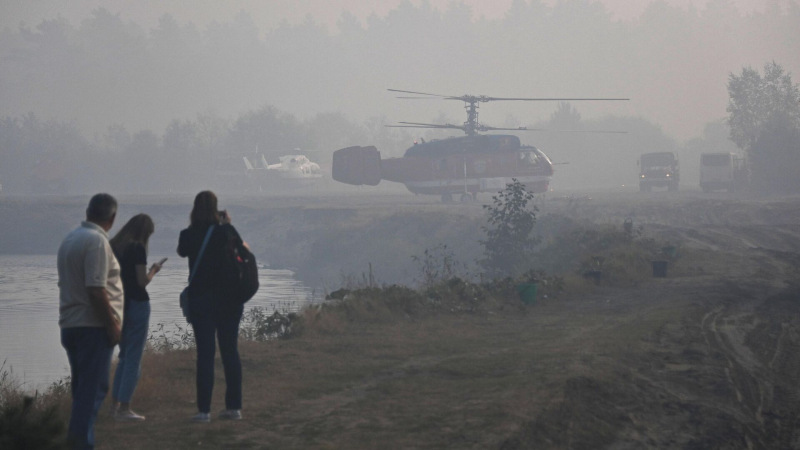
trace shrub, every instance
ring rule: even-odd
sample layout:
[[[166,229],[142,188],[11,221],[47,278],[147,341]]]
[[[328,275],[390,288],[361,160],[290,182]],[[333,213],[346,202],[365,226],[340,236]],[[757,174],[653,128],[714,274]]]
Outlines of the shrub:
[[[31,449],[52,450],[68,449],[66,438],[66,426],[55,404],[41,409],[34,406],[38,399],[27,396],[20,400],[5,402],[0,411],[0,447],[4,450],[27,450]]]
[[[287,339],[299,336],[303,330],[302,317],[296,313],[292,312],[282,312],[275,310],[272,314],[268,314],[264,308],[253,307],[244,314],[239,335],[240,339],[252,341],[264,341],[272,339]]]
[[[603,280],[615,284],[628,284],[648,275],[651,258],[659,253],[660,247],[654,239],[643,237],[641,232],[627,233],[618,227],[599,225],[582,225],[570,220],[553,220],[563,224],[561,231],[551,235],[544,244],[537,249],[536,255],[537,265],[551,273],[562,274],[572,273],[583,274],[589,271],[599,270],[603,272]]]
[[[535,249],[541,239],[531,234],[537,221],[535,213],[539,210],[534,206],[532,210],[527,208],[528,202],[534,198],[533,194],[527,191],[524,184],[513,178],[512,183],[508,184],[505,189],[495,196],[491,205],[483,205],[488,213],[488,227],[482,227],[488,238],[479,242],[484,248],[484,257],[479,263],[491,278],[506,276],[516,277],[532,267]]]
[[[463,266],[455,260],[454,253],[448,249],[448,245],[440,244],[431,249],[425,249],[422,256],[413,255],[412,259],[418,266],[422,277],[419,281],[422,286],[430,286],[456,277],[457,273]]]
[[[161,323],[157,324],[148,336],[147,341],[148,347],[151,351],[162,352],[166,352],[176,350],[181,350],[195,347],[195,340],[192,326],[181,325],[176,322],[172,322],[171,327],[169,324]]]
[[[10,370],[6,370],[4,362],[0,367],[0,449],[7,450],[39,449],[52,450],[67,449],[66,434],[66,428],[63,411],[67,409],[70,387],[69,377],[54,383],[42,394],[36,393],[32,396],[26,395],[21,386],[16,380]]]

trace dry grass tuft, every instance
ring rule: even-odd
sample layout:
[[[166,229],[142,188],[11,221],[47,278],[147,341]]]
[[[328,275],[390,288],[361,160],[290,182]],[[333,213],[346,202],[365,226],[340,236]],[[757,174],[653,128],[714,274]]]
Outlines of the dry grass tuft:
[[[28,392],[15,376],[11,368],[6,368],[5,361],[0,366],[0,447],[4,450],[24,450],[38,448],[53,450],[66,449],[66,417],[68,417],[70,405],[70,383],[68,378],[53,383],[42,392]]]

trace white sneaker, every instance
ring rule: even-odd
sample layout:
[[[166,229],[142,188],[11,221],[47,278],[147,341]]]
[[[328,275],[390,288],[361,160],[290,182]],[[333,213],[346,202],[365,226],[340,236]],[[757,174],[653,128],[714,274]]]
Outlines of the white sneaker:
[[[209,423],[210,421],[210,414],[208,413],[198,413],[189,420],[194,423]]]
[[[219,414],[218,418],[222,420],[241,420],[242,418],[241,410],[224,410],[219,413]]]
[[[121,410],[117,410],[114,416],[114,420],[120,422],[129,422],[144,421],[145,417],[134,412],[130,410],[123,411]]]

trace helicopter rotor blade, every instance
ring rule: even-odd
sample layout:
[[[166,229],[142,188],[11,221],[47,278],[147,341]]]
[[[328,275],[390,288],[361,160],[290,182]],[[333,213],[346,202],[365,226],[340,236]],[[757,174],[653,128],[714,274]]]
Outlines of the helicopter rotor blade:
[[[628,131],[608,130],[564,130],[553,129],[549,130],[542,130],[545,131],[560,133],[576,133],[597,134],[628,134]]]
[[[512,128],[500,127],[494,127],[482,125],[477,126],[477,130],[482,132],[487,131],[548,131],[544,129],[539,129],[523,127]]]
[[[394,98],[401,99],[422,100],[436,100],[438,101],[445,100],[448,98],[430,97],[418,97],[402,96],[398,96]]]
[[[450,125],[448,124],[440,124],[422,123],[412,122],[402,121],[397,122],[401,124],[412,125],[417,125],[436,126],[441,126]]]
[[[405,128],[415,128],[438,129],[456,129],[463,130],[466,128],[463,126],[447,124],[432,124],[424,123],[402,122],[398,122],[402,125],[386,125],[386,127]]]
[[[413,94],[430,96],[435,97],[446,98],[453,97],[453,96],[437,94],[418,92],[393,89],[387,89],[387,91],[400,93]]]
[[[385,127],[390,128],[405,128],[426,129],[451,129],[451,127],[431,126],[409,125],[385,125]]]
[[[626,101],[631,100],[628,98],[557,98],[553,97],[541,98],[526,98],[504,97],[476,96],[469,95],[459,96],[446,95],[412,91],[399,90],[395,89],[387,89],[387,91],[401,93],[429,96],[424,98],[437,98],[447,100],[472,101],[488,102],[491,101]],[[396,98],[409,99],[416,99],[421,97],[409,97],[403,96]]]
[[[411,125],[432,126],[437,127],[458,128],[463,128],[463,126],[451,124],[437,124],[423,123],[409,122],[402,121],[398,122],[398,123],[406,125]]]
[[[491,101],[629,101],[629,98],[513,98],[491,97],[481,97],[480,101],[486,102]]]
[[[523,127],[514,128],[498,127],[494,127],[483,125],[478,125],[477,130],[482,132],[489,131],[536,131],[545,132],[568,133],[606,134],[627,134],[627,131],[607,130],[570,130],[548,129],[543,129]]]
[[[446,100],[452,100],[463,101],[468,103],[474,101],[482,101],[478,98],[465,96],[457,97],[449,97],[445,96],[435,97],[422,97],[400,96],[394,97],[398,99],[423,100],[439,100],[437,101]]]
[[[475,111],[479,103],[495,101],[521,101],[532,102],[555,101],[629,101],[629,98],[594,97],[590,98],[572,97],[541,97],[537,98],[519,97],[494,97],[483,95],[478,96],[474,95],[451,96],[432,93],[394,89],[390,89],[386,91],[403,94],[412,94],[399,96],[395,98],[414,100],[454,100],[464,102],[469,114],[468,121],[462,125],[421,123],[413,122],[399,122],[400,125],[394,125],[390,127],[406,128],[451,129],[461,130],[469,135],[473,135],[477,132],[498,131],[547,131],[561,133],[627,134],[627,131],[605,130],[559,130],[537,129],[522,127],[513,128],[505,127],[492,127],[483,125],[477,122]]]

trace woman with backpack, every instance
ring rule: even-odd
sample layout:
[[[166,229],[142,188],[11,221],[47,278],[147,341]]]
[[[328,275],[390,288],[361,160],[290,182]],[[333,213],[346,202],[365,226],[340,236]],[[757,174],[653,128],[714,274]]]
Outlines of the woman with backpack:
[[[182,257],[189,257],[190,281],[187,291],[188,296],[185,313],[194,330],[197,351],[196,380],[198,413],[191,418],[192,422],[205,423],[210,422],[210,410],[214,379],[215,339],[217,335],[226,380],[225,408],[219,415],[219,419],[236,420],[241,419],[242,399],[242,371],[238,348],[239,327],[244,307],[243,302],[233,297],[227,287],[225,275],[228,271],[230,246],[244,245],[237,231],[231,224],[231,218],[227,211],[217,211],[217,196],[212,191],[203,191],[196,196],[190,218],[190,226],[181,232],[177,252]]]
[[[109,242],[120,266],[120,277],[122,281],[125,301],[118,362],[114,378],[112,392],[112,413],[116,421],[142,421],[146,418],[130,410],[130,403],[141,373],[141,361],[149,330],[150,300],[146,287],[161,268],[161,263],[155,263],[147,270],[148,241],[154,230],[154,223],[148,214],[138,214],[130,219]]]

